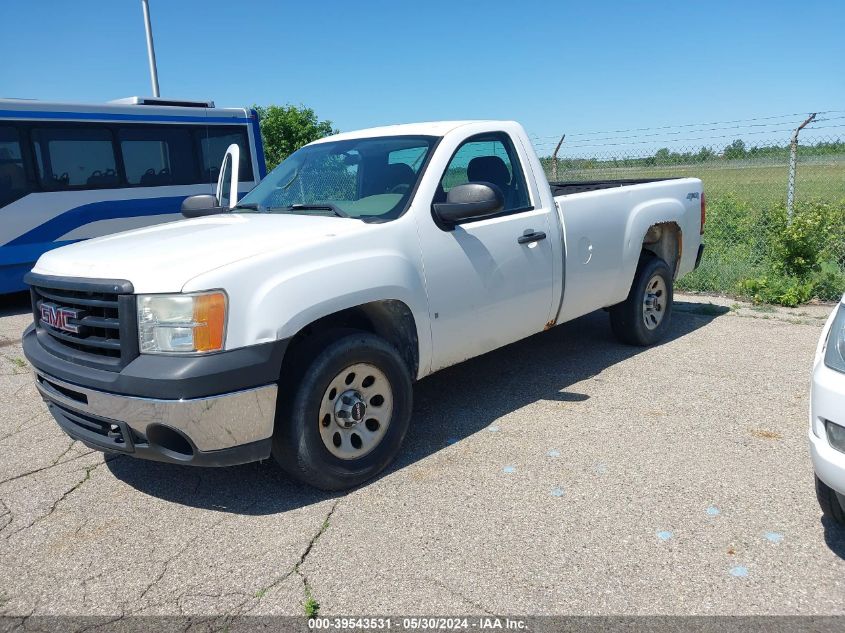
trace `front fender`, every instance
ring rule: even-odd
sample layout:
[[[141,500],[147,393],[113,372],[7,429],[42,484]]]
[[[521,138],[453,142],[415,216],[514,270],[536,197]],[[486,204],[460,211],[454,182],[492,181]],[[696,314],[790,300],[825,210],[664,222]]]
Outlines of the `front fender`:
[[[191,287],[223,287],[229,295],[229,319],[225,346],[229,349],[292,337],[308,324],[339,311],[376,301],[395,300],[406,304],[414,317],[419,345],[419,375],[427,373],[430,364],[431,344],[430,326],[424,283],[418,266],[400,251],[389,249],[377,249],[368,251],[352,251],[348,255],[310,252],[294,257],[261,256],[233,264],[206,276],[192,280]]]

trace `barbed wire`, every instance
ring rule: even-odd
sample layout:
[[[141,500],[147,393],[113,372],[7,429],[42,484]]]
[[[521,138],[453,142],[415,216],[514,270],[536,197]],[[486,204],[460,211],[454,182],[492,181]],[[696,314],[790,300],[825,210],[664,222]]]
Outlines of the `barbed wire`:
[[[727,139],[742,140],[741,136],[747,136],[765,134],[781,134],[785,136],[773,139],[772,144],[785,144],[789,142],[789,135],[794,131],[793,127],[775,130],[766,130],[752,131],[741,134],[709,135],[707,136],[666,139],[651,139],[638,141],[632,140],[626,140],[619,142],[601,142],[597,139],[584,143],[565,144],[560,148],[564,153],[574,149],[579,149],[595,147],[617,147],[626,146],[653,145],[657,147],[666,144],[691,143],[701,141],[709,142],[721,139]],[[806,128],[804,138],[808,138],[814,130],[835,129],[845,129],[845,123]],[[535,149],[551,149],[557,143],[547,142],[535,143]]]
[[[806,116],[806,113],[794,113],[790,114],[778,115],[763,117],[755,117],[744,119],[698,123],[677,124],[662,126],[657,126],[601,131],[591,131],[567,133],[568,137],[587,136],[601,134],[615,134],[633,132],[646,132],[654,130],[664,130],[682,128],[698,127],[712,125],[725,125],[737,123],[761,121]],[[559,139],[561,134],[540,136],[535,134],[530,134],[531,138],[544,139]],[[817,115],[828,114],[836,114],[845,113],[845,110],[825,110],[823,111],[817,111]],[[778,125],[785,124],[787,121],[775,122],[777,123],[759,124],[750,123],[748,126],[737,126],[738,128],[759,126],[764,125]]]
[[[585,139],[591,143],[602,141],[612,141],[628,139],[635,139],[647,137],[662,137],[668,135],[678,135],[685,134],[690,132],[699,133],[715,131],[736,130],[745,129],[749,127],[762,127],[774,125],[783,125],[783,121],[777,123],[757,124],[749,126],[715,127],[689,131],[683,130],[664,132],[659,132],[648,134],[639,134],[627,136],[614,136]],[[845,116],[840,116],[815,121],[812,123],[823,122],[845,119]],[[768,133],[766,132],[776,133],[783,130],[763,130],[756,132],[746,132],[749,134]],[[813,129],[824,129],[822,126],[814,126],[805,128],[809,131]],[[585,146],[576,140],[576,144],[569,144],[570,147]],[[554,144],[558,141],[560,137],[554,137],[554,143],[548,140],[548,144]],[[533,138],[539,140],[541,137],[534,136]],[[723,138],[721,137],[711,137],[714,138]]]

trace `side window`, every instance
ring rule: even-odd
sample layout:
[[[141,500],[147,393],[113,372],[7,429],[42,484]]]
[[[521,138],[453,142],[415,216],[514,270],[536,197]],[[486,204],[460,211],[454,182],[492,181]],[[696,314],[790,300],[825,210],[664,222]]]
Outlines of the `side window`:
[[[59,190],[74,187],[86,187],[97,188],[119,185],[111,133],[107,128],[36,128],[32,130],[32,137],[36,150],[39,180],[44,188],[50,190]]]
[[[28,193],[28,187],[21,149],[20,135],[17,128],[10,126],[0,126],[0,208]]]
[[[435,202],[444,201],[449,190],[454,186],[471,182],[489,182],[499,187],[504,195],[504,212],[523,210],[531,207],[523,172],[517,156],[509,137],[504,132],[473,137],[460,146],[450,162],[441,180],[436,197]]]
[[[216,183],[219,175],[222,160],[227,149],[231,144],[236,143],[240,148],[239,182],[247,182],[253,180],[251,155],[249,149],[246,132],[242,129],[230,127],[226,128],[212,128],[198,130],[197,135],[200,151],[200,168],[203,182]]]
[[[196,183],[200,181],[193,155],[191,134],[188,129],[173,127],[129,127],[118,130],[118,138],[123,159],[127,181],[130,185],[159,186]]]

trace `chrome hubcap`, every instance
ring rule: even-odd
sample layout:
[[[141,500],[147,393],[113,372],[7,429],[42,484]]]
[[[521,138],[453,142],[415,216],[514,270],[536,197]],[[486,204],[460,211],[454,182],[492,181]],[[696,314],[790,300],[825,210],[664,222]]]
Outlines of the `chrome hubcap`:
[[[385,374],[373,365],[359,362],[338,373],[325,390],[319,414],[318,423],[321,438],[327,450],[338,458],[347,460],[360,458],[372,451],[384,437],[392,416],[393,404],[392,390]]]
[[[662,276],[655,275],[647,282],[644,296],[642,311],[644,323],[647,329],[652,330],[656,329],[662,321],[664,316],[668,301],[666,284]]]

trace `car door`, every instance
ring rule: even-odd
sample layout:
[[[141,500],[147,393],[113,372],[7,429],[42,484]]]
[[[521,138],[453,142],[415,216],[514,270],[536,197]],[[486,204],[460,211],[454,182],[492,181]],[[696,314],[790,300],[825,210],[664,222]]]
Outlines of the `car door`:
[[[420,233],[430,311],[433,348],[433,371],[483,353],[541,331],[551,317],[553,290],[553,251],[548,236],[552,236],[551,209],[544,208],[529,190],[523,167],[526,157],[521,158],[511,138],[504,132],[478,134],[467,139],[457,148],[441,178],[433,203],[445,201],[451,187],[470,182],[491,182],[502,190],[505,202],[503,210],[487,218],[464,222],[453,227],[439,226],[434,217],[420,214]]]

